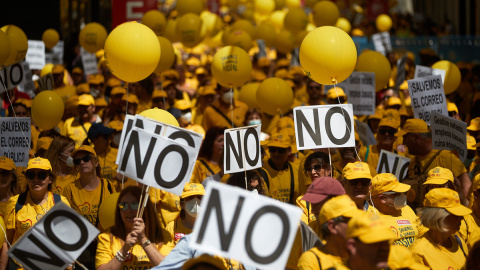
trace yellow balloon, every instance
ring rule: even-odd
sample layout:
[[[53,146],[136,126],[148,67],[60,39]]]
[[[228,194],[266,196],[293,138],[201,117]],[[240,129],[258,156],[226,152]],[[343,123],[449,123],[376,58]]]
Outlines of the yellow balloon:
[[[105,43],[105,56],[107,66],[116,77],[127,82],[136,82],[144,79],[153,73],[157,66],[160,58],[160,45],[157,37],[151,29],[142,24],[134,22],[127,22],[116,27],[109,35]]]
[[[63,115],[64,111],[64,103],[62,99],[59,94],[50,90],[46,90],[39,93],[34,99],[32,103],[32,117],[35,123],[40,129],[45,130],[49,130],[57,126]]]
[[[255,0],[255,11],[260,14],[263,15],[267,15],[274,11],[275,9],[275,1],[273,0]]]
[[[295,39],[296,41],[295,35],[293,35],[290,31],[283,29],[276,35],[275,43],[275,47],[278,51],[283,53],[286,54],[291,52],[295,46]]]
[[[221,39],[223,44],[226,44],[227,42],[227,38],[230,34],[232,32],[231,27],[226,27],[223,32]]]
[[[284,24],[284,20],[286,13],[286,11],[282,10],[279,10],[275,11],[271,14],[270,19],[271,22],[278,30],[283,28]]]
[[[265,41],[266,46],[270,47],[274,45],[275,40],[276,36],[276,30],[273,24],[269,22],[263,22],[257,26],[256,33],[256,39],[261,39]]]
[[[222,42],[223,31],[221,31],[213,37],[206,37],[203,42],[206,45],[211,48],[221,47],[223,43]]]
[[[391,75],[391,67],[390,63],[386,57],[380,53],[375,51],[366,51],[361,54],[358,58],[357,65],[355,69],[356,71],[365,72],[375,72],[375,88],[377,92],[383,89],[387,84]]]
[[[5,234],[3,232],[5,231],[6,233],[6,227],[4,221],[2,217],[0,217],[0,225],[3,230],[1,231],[0,236],[0,243],[2,246],[5,241]]]
[[[178,13],[180,17],[188,13],[193,13],[197,15],[201,15],[200,14],[205,8],[204,1],[198,0],[177,0],[175,9]]]
[[[214,56],[212,61],[211,68],[213,76],[220,85],[227,87],[239,87],[245,83],[249,79],[252,68],[252,64],[249,56],[247,52],[240,48],[235,46],[226,46],[216,52]]]
[[[244,31],[240,30],[236,30],[231,32],[230,33],[226,38],[226,42],[225,45],[236,46],[241,48],[246,51],[249,51],[252,46],[252,39],[249,34]]]
[[[285,16],[284,21],[284,27],[291,32],[295,34],[301,31],[305,30],[308,23],[308,17],[304,10],[302,8],[298,7],[299,8],[293,8],[289,10]]]
[[[381,32],[389,31],[390,30],[392,26],[392,22],[391,18],[387,15],[386,14],[382,14],[377,17],[375,22],[376,24],[377,29]]]
[[[201,42],[201,38],[200,33],[202,25],[202,21],[198,15],[191,13],[187,13],[181,17],[178,21],[177,26],[177,32],[180,36],[180,40],[185,47],[189,48],[193,48]]]
[[[241,89],[238,96],[238,100],[239,100],[245,103],[250,107],[248,108],[259,108],[257,102],[256,96],[257,90],[260,84],[259,82],[255,82],[251,83],[248,83],[241,87]]]
[[[446,71],[444,84],[444,90],[446,95],[450,94],[456,91],[461,82],[461,74],[459,69],[456,64],[446,60],[436,62],[433,66],[432,64],[432,68],[445,70]]]
[[[181,41],[180,40],[180,36],[177,32],[176,28],[178,23],[178,19],[171,19],[167,21],[166,26],[164,31],[164,35],[169,41],[173,43]]]
[[[50,73],[52,73],[52,70],[54,66],[55,65],[51,63],[47,63],[42,69],[40,75],[40,77],[42,77]]]
[[[287,82],[282,79],[275,77],[264,80],[260,85],[257,90],[256,96],[258,105],[262,111],[270,115],[274,115],[278,113],[284,114],[290,109],[293,104],[294,97],[293,92],[291,88]]]
[[[319,0],[305,0],[305,6],[311,8],[312,8],[316,5],[315,4],[319,2]]]
[[[324,26],[316,29],[309,33],[304,39],[301,45],[299,55],[301,65],[309,77],[319,83],[329,85],[339,83],[349,77],[355,67],[357,59],[357,51],[354,43],[350,36],[340,29],[332,26]]]
[[[98,23],[93,22],[88,24],[80,31],[79,38],[79,43],[87,52],[94,53],[99,50],[104,48],[105,43],[107,36],[107,32],[104,26]]]
[[[115,219],[116,207],[118,202],[119,194],[121,193],[113,193],[104,198],[98,210],[99,224],[100,222],[101,227],[105,230],[115,225]]]
[[[143,16],[142,20],[142,24],[143,24],[147,26],[154,31],[157,36],[163,35],[162,34],[166,25],[166,19],[164,15],[160,11],[156,10],[151,10],[147,12]]]
[[[167,124],[174,126],[179,127],[178,121],[176,119],[172,114],[165,110],[155,108],[151,109],[148,109],[140,113],[139,115],[158,121]]]
[[[242,30],[249,34],[251,38],[252,37],[255,36],[255,32],[256,30],[252,23],[246,20],[238,20],[231,26],[231,30],[233,31],[238,30]]]
[[[8,59],[10,52],[11,49],[10,42],[7,35],[4,31],[0,31],[0,65],[4,65],[2,64]]]
[[[338,8],[335,3],[334,3],[330,1],[321,1],[314,5],[312,12],[314,22],[317,27],[326,26],[334,26],[338,19],[340,15],[340,13]]]
[[[23,31],[23,30],[18,27],[14,25],[7,25],[0,28],[7,36],[10,44],[10,52],[7,59],[3,63],[3,65],[8,66],[16,63],[25,59],[26,54],[28,49],[28,41],[27,37]]]
[[[167,39],[163,37],[159,36],[157,36],[160,46],[160,50],[161,52],[159,61],[154,73],[158,74],[170,68],[172,65],[174,61],[175,57],[174,50],[171,42]]]
[[[285,3],[286,7],[290,9],[300,7],[300,0],[285,0]]]
[[[212,13],[208,11],[203,11],[200,16],[202,23],[201,36],[210,37],[212,37],[218,34],[218,32],[222,29],[223,25],[221,18],[216,14]]]
[[[275,0],[275,10],[281,10],[285,7],[286,3],[285,5],[285,0]]]
[[[54,47],[55,47],[59,40],[59,33],[54,29],[48,29],[46,30],[45,30],[42,36],[42,39],[45,44],[45,46],[47,49],[51,49]]]
[[[350,33],[351,29],[351,25],[349,21],[346,18],[340,17],[337,21],[335,26],[345,31],[347,34]]]

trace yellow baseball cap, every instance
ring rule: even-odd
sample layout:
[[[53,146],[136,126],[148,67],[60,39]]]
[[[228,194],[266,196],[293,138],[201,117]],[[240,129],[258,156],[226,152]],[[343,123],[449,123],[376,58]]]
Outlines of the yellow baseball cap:
[[[292,66],[294,67],[290,67],[289,72],[292,75],[290,76],[297,75],[305,75],[305,73],[302,67],[298,66]]]
[[[407,117],[411,116],[408,111],[405,107],[403,107],[399,109],[399,112],[400,116],[407,116]]]
[[[14,103],[15,104],[23,104],[25,107],[30,108],[32,107],[32,103],[33,101],[29,99],[21,98],[17,99]]]
[[[83,74],[83,69],[80,67],[75,67],[73,68],[71,73],[74,74]]]
[[[168,78],[169,80],[172,76],[175,77],[178,81],[179,77],[179,73],[176,70],[172,69],[168,69],[170,70],[167,70],[161,73],[161,80],[163,81]]]
[[[78,101],[78,105],[82,105],[87,106],[94,105],[95,103],[95,101],[92,95],[88,94],[83,94],[79,96]]]
[[[191,109],[192,107],[192,105],[190,101],[185,99],[180,99],[182,100],[176,100],[173,106],[174,107],[180,110],[184,110]]]
[[[225,260],[217,256],[212,256],[207,254],[203,254],[199,256],[188,260],[187,260],[183,266],[182,265],[182,270],[190,270],[192,269],[199,264],[207,264],[211,265],[215,267],[215,269],[222,270],[228,270]]]
[[[371,115],[367,118],[370,119],[376,119],[381,120],[383,118],[383,114],[384,110],[379,108],[376,108],[375,110],[375,114],[373,115]]]
[[[88,145],[82,145],[76,149],[71,153],[71,157],[74,157],[77,153],[82,151],[91,153],[92,154],[95,156],[96,156],[96,153],[93,147]]]
[[[400,98],[396,97],[390,97],[387,102],[387,107],[399,105],[401,105],[401,101]]]
[[[202,195],[202,197],[205,193],[205,190],[202,184],[194,183],[187,183],[185,186],[181,196],[181,198],[184,198],[197,195]]]
[[[258,65],[259,67],[263,67],[270,66],[271,62],[268,58],[264,57],[260,58],[258,60]]]
[[[410,185],[399,183],[397,178],[393,174],[389,173],[381,173],[373,177],[372,180],[370,191],[372,196],[381,194],[387,192],[392,192],[403,193],[408,191],[411,187]]]
[[[267,78],[266,74],[262,71],[261,70],[253,69],[251,72],[251,78],[254,80],[259,81],[263,81],[263,80],[267,79]]]
[[[86,83],[82,83],[78,85],[76,89],[76,94],[79,95],[86,94],[90,94],[90,89],[88,84]]]
[[[37,157],[38,158],[31,159],[29,160],[28,165],[26,170],[35,169],[39,169],[51,171],[52,169],[51,165],[48,159]]]
[[[384,222],[380,216],[370,212],[361,212],[351,218],[348,224],[347,234],[347,238],[358,238],[364,243],[368,244],[393,240],[397,237],[395,235]]]
[[[391,117],[385,117],[387,118],[383,118],[380,120],[379,127],[380,127],[384,126],[393,128],[394,129],[398,129],[399,127],[399,122],[395,119]]]
[[[123,128],[124,123],[122,121],[118,120],[114,120],[110,122],[109,121],[108,127],[116,130],[117,131],[121,131]]]
[[[344,179],[351,180],[363,178],[368,179],[372,179],[372,175],[371,174],[370,169],[367,163],[358,161],[353,163],[349,163],[345,166],[343,170],[342,175]]]
[[[400,121],[400,114],[398,110],[390,108],[391,109],[388,109],[383,112],[383,116],[382,118],[390,117],[397,120],[398,121]]]
[[[162,82],[162,88],[164,89],[171,85],[174,85],[175,87],[176,82],[170,80],[166,80]]]
[[[100,74],[91,74],[88,80],[89,85],[90,84],[101,84],[105,82],[104,76]]]
[[[154,98],[165,97],[165,98],[167,97],[167,93],[165,91],[161,90],[154,90],[152,94],[152,99]]]
[[[455,111],[458,115],[458,109],[455,103],[451,102],[447,102],[447,111]]]
[[[214,86],[210,85],[205,86],[201,87],[199,89],[199,94],[200,96],[211,95],[215,95],[216,93]]]
[[[345,94],[343,89],[337,86],[335,90],[335,87],[328,90],[327,95],[327,99],[336,99],[338,93],[338,97],[345,97],[346,99],[346,94]]]
[[[139,100],[137,96],[134,94],[125,94],[122,96],[122,100],[132,104],[139,104]]]
[[[472,119],[469,126],[468,125],[467,130],[472,131],[480,131],[480,117],[475,117],[477,118]]]
[[[390,251],[388,259],[388,266],[392,269],[401,269],[422,270],[426,270],[431,269],[418,262],[415,259],[412,252],[407,247],[400,245],[390,245]]]
[[[274,73],[274,77],[277,77],[285,80],[289,79],[293,79],[293,76],[289,74],[288,70],[285,68],[281,68],[283,69],[279,69]]]
[[[399,137],[403,136],[408,133],[423,133],[430,132],[430,130],[426,122],[420,119],[412,118],[414,119],[407,119],[401,131],[400,129],[394,136]]]
[[[106,100],[104,99],[106,98],[100,97],[96,99],[95,100],[95,105],[96,107],[100,107],[107,106],[108,105]]]
[[[53,138],[46,136],[38,139],[35,151],[37,152],[41,149],[48,150],[53,140]]]
[[[452,172],[448,169],[441,167],[435,167],[428,172],[426,181],[422,184],[424,185],[433,184],[437,184],[439,185],[447,183],[449,181],[454,182],[454,177]]]
[[[480,189],[480,174],[476,174],[476,175],[473,180],[472,183],[472,187],[473,191],[476,191]]]
[[[467,134],[467,150],[476,150],[476,146],[474,146],[478,143],[476,143],[476,139],[474,137]]]
[[[279,132],[281,133],[273,133],[271,136],[267,145],[267,147],[273,147],[286,148],[291,147],[291,140],[289,135],[284,132]]]
[[[121,86],[122,82],[117,78],[111,77],[113,78],[108,79],[106,83],[107,86],[112,88],[117,86]]]
[[[329,220],[341,216],[351,218],[358,214],[362,212],[356,206],[355,202],[347,195],[342,195],[331,198],[327,201],[322,207],[319,213],[319,224],[323,224]]]
[[[55,65],[52,69],[52,73],[55,74],[59,74],[64,72],[65,70],[64,66],[62,65]]]
[[[195,74],[200,75],[198,74],[203,74],[208,75],[208,71],[203,67],[201,66],[195,69]]]
[[[458,216],[465,216],[471,214],[472,210],[462,205],[461,205],[458,193],[455,191],[448,188],[435,188],[437,189],[432,189],[425,195],[424,206],[427,207],[432,207],[443,208],[452,214]]]
[[[199,66],[201,64],[199,59],[195,57],[190,57],[190,58],[186,60],[185,64],[188,65]]]
[[[13,160],[8,158],[4,156],[1,156],[0,159],[0,168],[6,170],[11,170],[16,169],[16,166]]]
[[[126,89],[124,87],[120,86],[117,86],[113,88],[110,93],[111,96],[119,94],[123,94],[122,95],[126,94]]]

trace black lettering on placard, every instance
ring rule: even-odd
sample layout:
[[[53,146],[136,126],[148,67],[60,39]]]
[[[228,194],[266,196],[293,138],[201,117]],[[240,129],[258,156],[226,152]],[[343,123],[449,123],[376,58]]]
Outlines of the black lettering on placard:
[[[54,244],[63,249],[67,251],[74,251],[78,250],[86,244],[88,236],[88,232],[87,228],[80,218],[76,215],[70,212],[63,210],[57,210],[50,215],[45,218],[44,226],[46,235]],[[57,235],[53,232],[52,225],[53,220],[58,217],[65,217],[69,219],[75,223],[80,231],[80,238],[75,244],[70,244],[66,243],[57,237]]]
[[[226,233],[225,226],[224,222],[223,213],[220,201],[219,192],[217,189],[212,189],[206,208],[202,211],[206,211],[203,219],[200,228],[197,240],[196,239],[197,244],[201,244],[203,240],[204,236],[212,211],[216,210],[215,211],[216,218],[219,231],[219,235],[221,247],[222,251],[228,251],[230,246],[231,241],[237,224],[240,212],[242,208],[245,198],[241,196],[239,198],[234,213],[230,228]],[[231,213],[232,208],[227,211]]]
[[[325,127],[327,135],[332,142],[337,145],[343,145],[348,142],[348,141],[350,137],[350,133],[353,132],[351,125],[351,119],[347,111],[340,107],[333,107],[328,110],[328,111],[325,117]],[[345,131],[345,135],[341,138],[339,139],[334,136],[332,132],[331,118],[335,113],[339,113],[340,114],[344,117],[347,127]]]
[[[146,129],[144,127],[143,121],[141,119],[137,119],[135,123],[135,126],[142,129]],[[161,125],[156,125],[154,132],[155,134],[160,135],[160,134],[162,127]]]
[[[395,157],[393,166],[392,170],[392,174],[396,174],[395,173],[397,169],[398,165],[400,159],[397,157]]]
[[[398,175],[400,176],[398,177],[403,179],[406,175],[406,172],[408,169],[410,162],[407,162],[401,167],[400,172]]]
[[[24,72],[22,66],[19,64],[21,63],[19,63],[12,65],[10,68],[10,83],[11,81],[12,85],[16,85],[20,84],[23,78],[24,74],[23,74]],[[19,71],[19,76],[18,78],[14,78],[14,70],[16,67]]]
[[[43,270],[34,262],[42,262],[54,266],[61,267],[66,263],[59,257],[53,252],[33,234],[28,235],[28,239],[46,254],[49,257],[45,257],[41,255],[33,253],[17,248],[11,251],[14,256],[22,260],[24,266],[28,266],[29,269],[38,270]]]
[[[129,141],[125,144],[124,142],[125,148],[126,146],[125,152],[121,164],[121,168],[120,170],[124,172],[126,168],[127,164],[132,148],[134,149],[134,159],[136,166],[137,177],[142,180],[146,172],[153,149],[156,143],[157,139],[153,137],[151,137],[149,145],[145,156],[145,160],[142,162],[141,158],[140,147],[139,136],[138,131],[132,129]]]
[[[247,225],[245,244],[246,251],[250,258],[256,262],[262,264],[268,264],[274,262],[282,253],[287,243],[290,229],[290,224],[287,216],[285,212],[281,209],[275,206],[271,205],[260,208],[257,210],[250,220],[248,226]],[[272,254],[265,256],[258,255],[253,248],[252,241],[253,231],[256,224],[259,219],[264,215],[269,213],[274,214],[278,216],[281,220],[282,225],[283,229],[281,238],[279,243],[277,247]]]
[[[313,109],[314,122],[315,128],[315,133],[301,110],[297,110],[296,113],[296,121],[298,136],[298,142],[300,147],[304,147],[304,143],[303,128],[301,127],[305,127],[310,137],[314,142],[317,145],[321,145],[320,123],[318,113],[318,109]]]
[[[245,157],[248,164],[253,167],[254,166],[258,163],[258,160],[260,157],[259,138],[255,128],[247,128],[247,129],[244,135],[244,143]],[[255,147],[256,145],[255,152],[255,158],[253,159],[250,158],[250,153],[248,152],[247,141],[248,143],[248,138],[251,133],[254,136],[255,140]]]
[[[133,119],[127,119],[129,120],[125,120],[127,121],[127,125],[125,130],[123,131],[122,132],[123,138],[123,142],[126,138],[127,134],[131,131],[133,124]],[[124,143],[125,145],[125,142]]]
[[[383,152],[379,159],[380,160],[379,163],[377,171],[380,173],[389,173],[391,172],[389,167],[387,155],[384,153]],[[385,165],[385,169],[383,169],[384,167]]]
[[[194,148],[195,147],[195,143],[192,137],[187,132],[181,131],[177,131],[173,133],[167,138],[169,138],[173,140],[175,140],[179,138],[184,139],[187,143],[190,146]]]
[[[186,175],[188,169],[189,159],[188,154],[184,148],[178,145],[169,145],[163,149],[160,153],[155,164],[154,175],[156,182],[161,186],[167,188],[173,188],[179,185],[182,181]],[[161,175],[161,171],[163,162],[166,157],[170,152],[176,152],[180,154],[182,158],[182,164],[179,173],[176,178],[172,182],[168,182],[163,179]]]
[[[243,161],[243,157],[241,149],[241,140],[240,131],[238,130],[234,132],[238,133],[237,134],[237,143],[238,151],[229,132],[226,133],[225,141],[226,159],[226,164],[225,164],[227,171],[229,171],[231,167],[230,151],[231,152],[232,151],[235,157],[235,159],[240,169],[244,168]]]

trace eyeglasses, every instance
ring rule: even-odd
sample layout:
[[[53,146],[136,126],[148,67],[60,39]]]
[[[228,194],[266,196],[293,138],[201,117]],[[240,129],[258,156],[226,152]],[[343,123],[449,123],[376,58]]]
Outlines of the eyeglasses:
[[[309,173],[310,172],[313,170],[314,170],[318,173],[319,172],[323,169],[329,171],[331,170],[331,166],[329,164],[325,164],[319,163],[321,164],[316,164],[312,166],[309,166],[305,168],[305,172]]]
[[[40,172],[36,173],[32,171],[27,171],[25,174],[26,178],[32,180],[33,180],[37,177],[40,180],[45,180],[46,178],[49,174],[48,172]]]
[[[130,203],[124,202],[123,203],[119,203],[118,205],[121,211],[127,211],[128,209],[129,208],[134,211],[137,211],[139,207],[139,202],[134,202]]]
[[[378,130],[378,133],[382,135],[387,135],[388,132],[388,135],[393,135],[398,131],[394,129],[388,129],[382,128]]]
[[[286,148],[274,147],[269,147],[269,152],[272,153],[279,152],[277,153],[281,154],[285,153],[287,149]]]
[[[85,163],[89,162],[91,160],[91,156],[90,155],[86,155],[88,156],[85,156],[81,158],[74,159],[73,161],[75,165],[79,165],[81,162],[82,160]]]
[[[356,179],[352,180],[348,180],[348,183],[352,186],[356,186],[360,183],[363,186],[369,186],[371,181],[370,179]]]

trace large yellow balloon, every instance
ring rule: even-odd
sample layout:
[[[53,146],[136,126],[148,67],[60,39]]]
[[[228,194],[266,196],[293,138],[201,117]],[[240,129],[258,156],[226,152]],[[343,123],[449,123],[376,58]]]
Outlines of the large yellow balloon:
[[[339,9],[338,8],[335,3],[334,3],[330,1],[321,1],[314,5],[312,12],[313,14],[313,19],[315,24],[317,27],[326,26],[334,26],[338,19],[340,15]]]
[[[390,30],[392,26],[392,22],[391,18],[387,15],[386,14],[382,14],[377,17],[375,22],[376,24],[377,29],[381,32],[389,31]]]
[[[267,15],[274,11],[275,9],[275,1],[273,0],[255,0],[255,11],[260,14],[263,15]]]
[[[285,4],[287,8],[291,9],[296,8],[301,6],[300,0],[285,0]]]
[[[79,43],[87,52],[94,53],[99,50],[104,48],[105,43],[107,36],[107,32],[104,26],[98,23],[93,22],[88,24],[80,31],[79,38]]]
[[[5,241],[5,233],[3,232],[6,232],[6,227],[4,221],[2,217],[0,217],[0,223],[1,229],[3,229],[0,234],[0,245],[4,245],[3,244]]]
[[[295,8],[293,8],[289,10],[285,16],[284,21],[284,27],[288,30],[294,34],[296,34],[305,29],[308,23],[308,19],[307,15],[303,9],[299,7]]]
[[[0,31],[0,65],[4,65],[2,64],[8,59],[10,52],[11,49],[10,42],[7,35],[4,31]]]
[[[105,53],[106,63],[111,72],[120,79],[129,82],[136,82],[144,79],[153,73],[156,68],[160,58],[160,45],[157,37],[151,29],[142,24],[134,22],[127,22],[116,27],[109,35],[105,43]]]
[[[197,15],[200,15],[203,10],[205,9],[204,5],[204,1],[200,0],[177,0],[175,9],[178,13],[181,17],[182,16],[188,13],[193,13]]]
[[[199,16],[193,13],[187,13],[181,17],[178,21],[176,28],[177,28],[177,32],[180,36],[180,40],[185,47],[189,48],[193,48],[201,42],[201,38],[200,34],[202,25],[202,22]]]
[[[328,26],[324,26],[316,29],[309,33],[304,39],[301,45],[299,54],[300,62],[307,75],[312,79],[321,84],[332,85],[330,84],[339,83],[349,77],[355,67],[357,56],[357,51],[354,43],[350,36],[340,29],[336,27]]]
[[[23,31],[23,30],[18,27],[14,25],[6,25],[0,29],[7,35],[10,45],[10,52],[8,55],[8,59],[4,60],[3,65],[8,66],[16,63],[25,59],[26,54],[28,49],[28,41],[27,37]]]
[[[226,46],[216,52],[214,56],[212,61],[211,68],[213,76],[220,85],[227,87],[239,87],[245,83],[250,77],[252,66],[250,58],[247,52],[240,48],[235,46]]]
[[[335,26],[345,31],[347,34],[350,33],[351,29],[351,25],[349,21],[346,18],[340,17],[337,21]]]
[[[47,49],[51,49],[54,47],[55,47],[59,40],[59,33],[54,29],[48,29],[46,30],[45,30],[42,36],[42,39],[45,44],[45,46]]]
[[[278,113],[284,114],[290,109],[293,104],[294,97],[293,92],[291,88],[285,80],[279,78],[273,77],[265,80],[260,84],[257,90],[256,96],[258,105],[262,111],[270,115],[274,115]]]
[[[139,115],[158,121],[167,124],[174,126],[179,127],[178,121],[176,119],[172,114],[165,110],[155,108],[151,109],[148,109],[140,113]]]
[[[256,82],[252,83],[248,83],[241,87],[241,89],[238,96],[238,100],[243,102],[247,104],[250,108],[259,108],[257,102],[257,100],[256,96],[257,90],[260,84],[259,82]]]
[[[390,64],[388,60],[385,56],[378,52],[374,51],[366,51],[361,54],[358,58],[358,62],[355,70],[362,72],[375,72],[375,88],[377,92],[383,89],[387,84],[391,75],[391,68]]]
[[[315,5],[316,4],[320,1],[318,0],[305,0],[305,6],[311,8],[313,8]]]
[[[158,35],[158,40],[160,44],[160,50],[161,52],[159,61],[155,71],[158,74],[170,68],[172,65],[174,61],[175,57],[174,50],[171,42],[167,39],[163,37],[159,36]]]
[[[162,34],[166,25],[166,19],[164,15],[160,11],[156,10],[151,10],[147,12],[146,12],[143,17],[142,19],[142,23],[147,26],[154,31],[157,36],[163,35]]]
[[[436,62],[433,66],[432,64],[432,68],[445,70],[446,71],[444,84],[444,90],[446,95],[450,94],[456,91],[461,82],[461,74],[459,69],[456,64],[446,60]]]
[[[266,45],[266,46],[270,47],[274,45],[275,40],[276,36],[276,30],[273,24],[269,22],[263,22],[257,26],[256,35],[256,39],[261,39],[265,41]]]
[[[210,37],[212,37],[218,34],[222,28],[223,24],[221,19],[218,15],[208,11],[203,11],[200,16],[202,23],[201,36]]]
[[[270,19],[271,23],[279,30],[283,28],[284,24],[284,20],[286,13],[286,11],[284,10],[279,10],[275,11],[271,14]]]
[[[102,228],[105,230],[115,225],[115,219],[116,207],[118,202],[119,194],[121,193],[113,193],[104,198],[99,208],[98,212],[99,222]]]
[[[32,103],[32,116],[35,123],[40,129],[45,130],[49,130],[57,126],[63,115],[64,111],[64,104],[62,99],[59,94],[50,90],[46,90],[39,93],[34,99]]]
[[[252,46],[252,39],[249,34],[244,31],[240,30],[235,30],[230,32],[226,38],[226,42],[225,45],[234,46],[240,47],[241,48],[246,51],[249,51]]]
[[[256,29],[255,28],[252,23],[246,20],[238,20],[231,26],[231,30],[233,31],[238,30],[242,30],[249,34],[251,38],[252,37],[255,36]]]
[[[295,46],[296,37],[290,31],[283,29],[276,35],[275,43],[275,47],[278,51],[283,53],[286,54],[291,52]]]
[[[181,41],[180,40],[180,36],[178,33],[176,28],[178,23],[178,19],[171,19],[167,21],[166,26],[164,31],[164,35],[169,41],[173,43]]]

